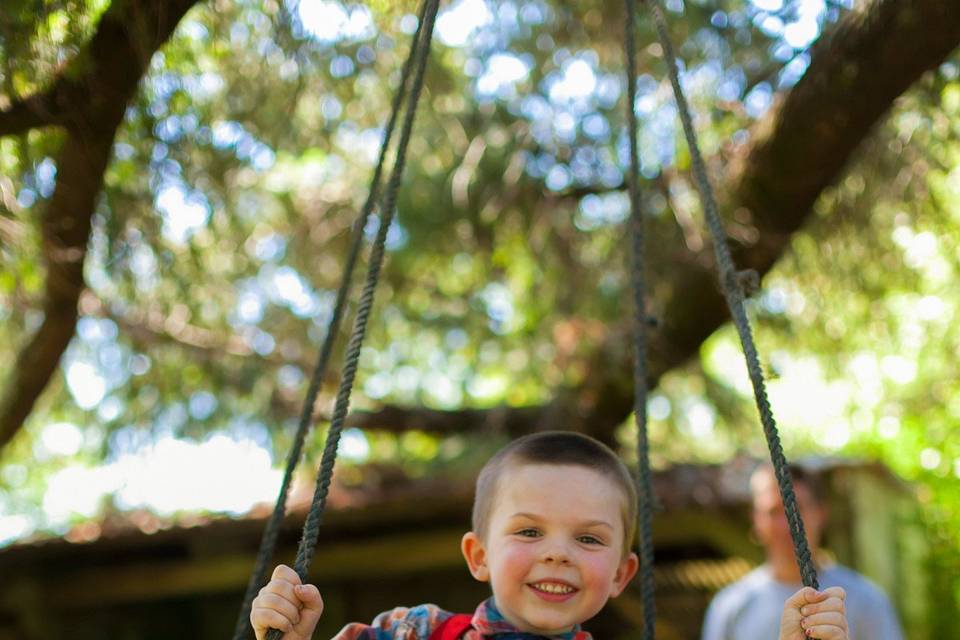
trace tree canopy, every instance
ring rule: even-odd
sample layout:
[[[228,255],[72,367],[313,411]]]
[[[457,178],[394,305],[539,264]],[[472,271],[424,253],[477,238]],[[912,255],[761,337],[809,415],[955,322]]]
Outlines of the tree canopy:
[[[283,460],[333,304],[352,223],[363,201],[403,58],[416,23],[414,2],[316,3],[236,0],[19,0],[7,3],[0,25],[0,357],[5,366],[0,394],[0,519],[55,531],[105,507],[73,505],[54,518],[44,506],[54,482],[109,463],[161,439],[204,441],[219,435],[259,443]],[[665,3],[736,261],[762,276],[761,290],[749,303],[789,456],[812,452],[873,455],[920,484],[934,538],[958,577],[960,444],[952,437],[960,418],[960,377],[956,374],[960,204],[960,10],[943,0],[670,0]],[[627,272],[622,5],[594,0],[456,0],[441,13],[383,277],[355,392],[352,440],[365,460],[400,460],[419,472],[469,456],[491,433],[514,434],[552,424],[583,430],[612,443],[631,441],[630,288]],[[725,460],[738,451],[764,452],[749,387],[719,289],[660,48],[647,19],[636,26],[641,47],[638,101],[650,289],[651,433],[654,461]],[[333,366],[316,409],[322,424],[337,385]]]

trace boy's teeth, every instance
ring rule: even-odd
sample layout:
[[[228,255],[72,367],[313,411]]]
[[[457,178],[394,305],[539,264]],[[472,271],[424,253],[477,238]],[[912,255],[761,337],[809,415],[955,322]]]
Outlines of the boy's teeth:
[[[554,583],[536,583],[534,586],[539,590],[550,593],[559,594],[564,594],[572,592],[573,588],[568,586]]]

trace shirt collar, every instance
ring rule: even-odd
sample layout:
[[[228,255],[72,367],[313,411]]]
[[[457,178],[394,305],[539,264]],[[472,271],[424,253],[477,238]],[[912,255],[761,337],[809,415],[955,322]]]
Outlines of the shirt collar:
[[[546,636],[538,636],[520,631],[503,617],[497,608],[493,597],[490,597],[478,606],[471,621],[472,626],[484,637],[489,636],[495,636],[499,634],[509,634],[508,638],[541,638]],[[577,624],[571,631],[553,636],[548,636],[553,640],[591,640],[591,635],[581,629]]]

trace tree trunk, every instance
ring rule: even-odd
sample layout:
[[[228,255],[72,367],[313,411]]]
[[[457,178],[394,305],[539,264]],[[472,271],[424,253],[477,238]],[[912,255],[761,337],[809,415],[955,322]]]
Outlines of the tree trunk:
[[[0,448],[12,439],[23,424],[56,368],[76,328],[78,299],[85,286],[83,271],[95,204],[101,189],[118,127],[154,52],[168,39],[184,14],[198,0],[117,0],[103,16],[92,39],[43,94],[26,98],[0,113],[0,134],[16,133],[40,125],[63,125],[67,135],[57,157],[57,184],[42,218],[43,259],[47,269],[43,299],[44,320],[36,332],[19,352],[0,399]]]

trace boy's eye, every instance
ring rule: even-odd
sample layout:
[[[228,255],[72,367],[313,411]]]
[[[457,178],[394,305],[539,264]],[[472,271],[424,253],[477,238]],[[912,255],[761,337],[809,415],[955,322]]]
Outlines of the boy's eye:
[[[596,545],[604,545],[603,541],[596,537],[591,535],[582,535],[577,538],[578,541],[585,544]]]
[[[516,532],[516,534],[522,537],[539,537],[540,533],[537,529],[529,528],[525,528],[527,529],[522,529]]]

